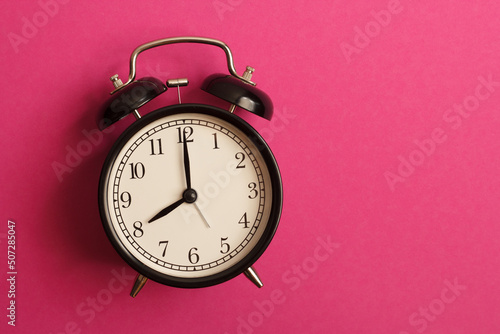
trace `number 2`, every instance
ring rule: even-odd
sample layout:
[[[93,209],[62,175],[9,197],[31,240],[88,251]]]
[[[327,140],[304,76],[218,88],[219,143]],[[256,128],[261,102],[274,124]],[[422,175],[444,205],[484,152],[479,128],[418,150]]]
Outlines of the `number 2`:
[[[240,152],[239,152],[235,154],[235,158],[238,160],[240,160],[236,167],[237,169],[244,168],[247,166],[243,165],[243,161],[245,160],[245,156],[244,153]]]

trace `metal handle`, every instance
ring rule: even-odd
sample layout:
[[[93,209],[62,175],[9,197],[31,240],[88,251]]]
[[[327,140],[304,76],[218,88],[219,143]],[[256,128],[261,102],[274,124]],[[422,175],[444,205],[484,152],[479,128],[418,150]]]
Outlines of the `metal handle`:
[[[135,79],[136,73],[136,61],[139,54],[145,50],[164,45],[179,43],[197,43],[213,45],[222,48],[226,55],[227,64],[230,74],[247,83],[255,86],[255,83],[244,77],[237,74],[234,65],[232,53],[228,46],[223,42],[219,40],[200,37],[175,37],[171,38],[167,38],[154,41],[141,45],[134,50],[131,55],[129,68],[130,70],[128,81],[111,92],[112,94],[128,85]]]

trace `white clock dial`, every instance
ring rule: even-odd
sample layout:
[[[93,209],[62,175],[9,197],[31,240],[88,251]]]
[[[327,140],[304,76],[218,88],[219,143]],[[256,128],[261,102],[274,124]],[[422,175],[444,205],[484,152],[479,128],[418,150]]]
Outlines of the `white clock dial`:
[[[163,116],[143,126],[122,145],[107,171],[103,195],[109,223],[115,236],[127,251],[144,266],[165,275],[181,278],[199,278],[218,274],[234,266],[253,250],[263,235],[270,218],[273,194],[270,171],[259,149],[244,131],[230,122],[209,114],[195,113],[177,113]]]

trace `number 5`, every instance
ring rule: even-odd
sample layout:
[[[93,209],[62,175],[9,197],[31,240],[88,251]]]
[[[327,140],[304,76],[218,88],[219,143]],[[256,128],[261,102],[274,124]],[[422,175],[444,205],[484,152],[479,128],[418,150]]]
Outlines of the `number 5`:
[[[219,253],[226,254],[230,251],[230,245],[227,243],[223,241],[229,240],[228,239],[228,237],[224,238],[221,238],[221,248],[226,248],[226,250],[225,251],[221,249]]]

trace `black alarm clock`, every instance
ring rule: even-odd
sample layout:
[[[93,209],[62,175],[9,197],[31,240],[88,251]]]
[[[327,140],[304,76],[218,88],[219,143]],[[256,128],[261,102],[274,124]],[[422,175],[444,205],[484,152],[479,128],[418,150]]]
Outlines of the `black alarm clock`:
[[[263,284],[252,266],[269,245],[278,226],[282,209],[282,182],[277,163],[267,143],[253,127],[233,112],[240,108],[270,120],[274,111],[270,98],[250,81],[253,70],[250,66],[241,77],[234,70],[232,53],[227,45],[219,40],[197,37],[176,37],[158,40],[141,45],[133,51],[130,60],[130,73],[127,83],[122,83],[117,74],[111,78],[115,88],[99,115],[98,122],[101,130],[130,114],[137,118],[120,136],[111,149],[103,165],[99,183],[98,200],[101,220],[108,238],[118,253],[139,274],[130,295],[135,297],[148,279],[173,287],[190,288],[206,287],[224,282],[243,273],[260,288]],[[137,57],[141,52],[154,47],[174,43],[201,43],[216,46],[224,50],[230,75],[214,74],[207,78],[202,86],[203,90],[231,103],[229,110],[206,104],[179,103],[163,107],[144,115],[140,113],[140,107],[169,89],[188,85],[188,79],[170,79],[164,84],[161,80],[151,77],[135,79]]]

